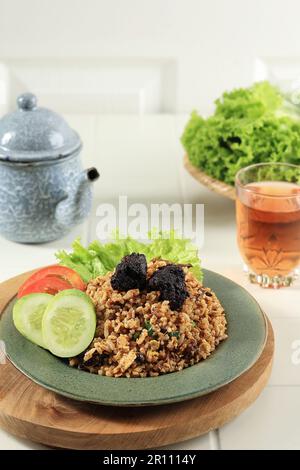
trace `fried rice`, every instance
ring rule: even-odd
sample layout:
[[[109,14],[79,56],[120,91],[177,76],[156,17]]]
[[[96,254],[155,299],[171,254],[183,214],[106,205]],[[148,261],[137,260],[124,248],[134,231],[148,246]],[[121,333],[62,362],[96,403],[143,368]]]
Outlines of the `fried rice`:
[[[108,273],[89,282],[86,292],[92,300],[96,308],[97,322],[95,337],[88,349],[79,356],[69,359],[70,365],[100,375],[114,377],[140,377],[155,376],[181,370],[207,358],[216,348],[220,342],[227,338],[226,329],[226,319],[224,309],[215,294],[209,288],[205,287],[197,280],[188,267],[183,267],[188,295],[179,311],[172,311],[167,300],[160,301],[160,292],[156,291],[149,292],[132,289],[126,292],[120,292],[112,289],[110,280],[113,273]],[[169,264],[166,260],[154,259],[147,265],[147,274],[148,278],[158,269]]]

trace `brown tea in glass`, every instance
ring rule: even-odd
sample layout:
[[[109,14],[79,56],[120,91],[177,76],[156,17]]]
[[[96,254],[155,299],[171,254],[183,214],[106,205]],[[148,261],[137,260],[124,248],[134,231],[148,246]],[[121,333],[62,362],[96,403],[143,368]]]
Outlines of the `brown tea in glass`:
[[[236,185],[237,197],[236,201],[237,235],[238,244],[240,251],[248,270],[250,280],[263,286],[276,288],[290,285],[295,277],[300,264],[300,167],[295,165],[276,163],[252,165],[239,171],[236,177]]]

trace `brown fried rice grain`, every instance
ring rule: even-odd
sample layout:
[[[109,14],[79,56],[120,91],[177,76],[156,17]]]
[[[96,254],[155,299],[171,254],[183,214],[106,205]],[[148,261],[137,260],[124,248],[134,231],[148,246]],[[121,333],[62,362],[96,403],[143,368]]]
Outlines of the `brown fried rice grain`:
[[[186,285],[189,295],[184,302],[180,311],[171,311],[168,301],[159,301],[160,293],[156,291],[149,292],[133,289],[126,292],[117,292],[112,289],[110,281],[112,273],[97,277],[88,284],[86,292],[92,300],[95,306],[97,315],[97,326],[94,340],[86,351],[81,355],[69,360],[70,365],[100,375],[115,377],[138,377],[155,376],[180,370],[193,365],[206,358],[213,352],[220,342],[227,338],[226,329],[227,324],[224,310],[216,296],[209,288],[203,287],[186,266],[184,268]],[[148,264],[147,275],[148,279],[159,267],[167,265],[169,261],[154,259]]]

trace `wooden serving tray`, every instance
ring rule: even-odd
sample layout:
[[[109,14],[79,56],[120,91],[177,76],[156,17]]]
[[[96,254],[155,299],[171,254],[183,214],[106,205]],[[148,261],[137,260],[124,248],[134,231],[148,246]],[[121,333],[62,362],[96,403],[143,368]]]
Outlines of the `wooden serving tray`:
[[[184,166],[193,178],[197,180],[197,181],[211,190],[215,192],[232,200],[236,200],[235,188],[232,186],[211,177],[192,164],[189,159],[187,155],[185,155],[184,160]]]
[[[74,401],[58,395],[37,385],[20,372],[7,360],[5,364],[0,365],[0,424],[3,429],[15,435],[53,447],[75,449],[103,449],[107,450],[120,449],[138,449],[155,448],[195,437],[220,427],[238,415],[254,402],[265,386],[270,375],[274,351],[274,337],[271,325],[268,320],[268,336],[264,351],[254,366],[233,382],[206,396],[180,403],[154,407],[132,408],[121,408],[107,407]],[[17,289],[30,273],[25,273],[0,284],[0,315],[7,304],[16,293]]]

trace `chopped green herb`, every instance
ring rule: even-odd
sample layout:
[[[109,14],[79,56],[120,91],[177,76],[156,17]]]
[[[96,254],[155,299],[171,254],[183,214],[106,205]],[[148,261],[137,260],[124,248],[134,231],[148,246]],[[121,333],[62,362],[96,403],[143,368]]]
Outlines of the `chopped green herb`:
[[[148,321],[145,321],[144,328],[148,331],[148,335],[150,336],[153,336],[154,332],[152,324]]]
[[[134,341],[135,340],[136,341],[139,337],[141,333],[142,332],[135,332],[132,337]]]
[[[196,323],[193,321],[191,321],[192,327],[195,328],[196,327]]]
[[[174,331],[176,332],[170,332],[169,335],[171,337],[176,337],[178,340],[180,336],[180,332],[178,331]]]

